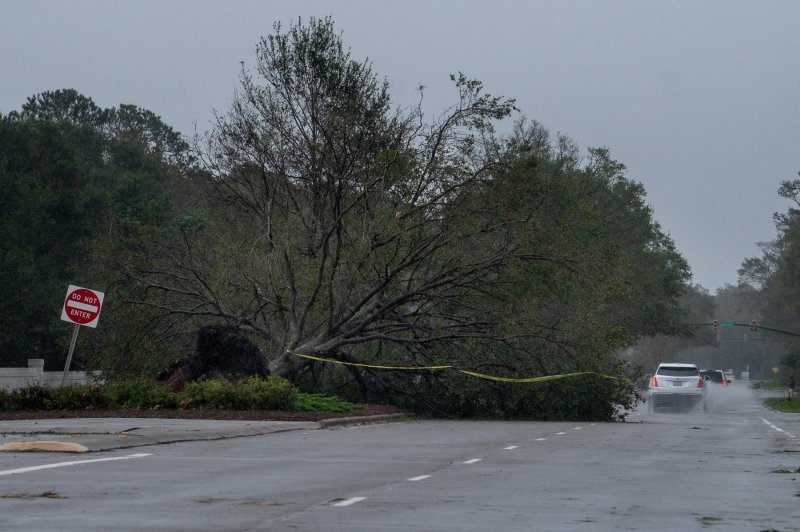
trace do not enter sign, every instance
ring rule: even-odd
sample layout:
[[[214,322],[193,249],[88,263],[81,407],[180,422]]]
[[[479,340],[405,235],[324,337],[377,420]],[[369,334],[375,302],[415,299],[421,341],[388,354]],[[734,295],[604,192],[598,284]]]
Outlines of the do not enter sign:
[[[73,323],[89,327],[96,328],[104,297],[104,293],[94,290],[73,285],[69,285],[62,311],[61,319]]]

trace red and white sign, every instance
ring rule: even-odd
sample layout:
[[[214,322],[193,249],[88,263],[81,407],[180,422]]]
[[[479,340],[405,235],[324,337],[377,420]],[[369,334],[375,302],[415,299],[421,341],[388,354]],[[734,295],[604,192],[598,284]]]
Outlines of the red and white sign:
[[[73,323],[89,327],[96,328],[104,297],[104,293],[94,290],[72,285],[69,285],[62,311],[61,319]]]

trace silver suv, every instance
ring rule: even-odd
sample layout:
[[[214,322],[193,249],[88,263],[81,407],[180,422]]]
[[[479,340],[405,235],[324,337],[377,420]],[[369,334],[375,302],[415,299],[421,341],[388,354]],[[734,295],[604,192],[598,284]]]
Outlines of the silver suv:
[[[651,378],[648,389],[648,411],[653,412],[662,407],[689,408],[702,405],[703,411],[707,411],[705,386],[699,370],[695,364],[675,363],[661,363]]]

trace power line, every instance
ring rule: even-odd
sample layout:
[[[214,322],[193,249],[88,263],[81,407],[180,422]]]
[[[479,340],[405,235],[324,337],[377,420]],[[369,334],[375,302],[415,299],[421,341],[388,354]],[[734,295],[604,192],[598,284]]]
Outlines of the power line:
[[[715,320],[710,323],[706,322],[690,322],[683,324],[690,326],[710,326],[716,330],[717,328],[746,327],[751,330],[763,330],[796,337],[800,337],[800,333],[793,332],[766,326],[758,324],[754,321],[746,323],[722,322]]]

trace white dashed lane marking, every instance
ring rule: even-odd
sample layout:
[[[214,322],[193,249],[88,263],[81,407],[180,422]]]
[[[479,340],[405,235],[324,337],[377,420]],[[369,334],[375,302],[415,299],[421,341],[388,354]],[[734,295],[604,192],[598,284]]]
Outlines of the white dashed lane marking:
[[[139,453],[135,454],[115,457],[83,460],[63,462],[41,465],[9,470],[0,471],[0,476],[12,475],[41,470],[79,465],[102,462],[124,460],[152,456],[152,453]]]
[[[761,419],[762,421],[770,427],[775,430],[782,433],[791,438],[796,438],[796,436],[792,434],[787,432],[781,428],[773,424],[766,419],[762,418]]]
[[[347,507],[362,501],[366,499],[366,497],[352,497],[352,498],[344,500],[331,504],[331,506],[340,507]],[[432,475],[422,475],[406,479],[409,482],[418,482],[432,477]],[[483,460],[480,458],[473,458],[462,462],[464,464],[474,464]],[[506,450],[513,450],[520,447],[517,445],[510,445],[503,448]],[[777,430],[784,432],[780,429],[770,424],[767,420],[763,421]],[[545,437],[535,438],[535,441],[547,441]],[[573,430],[581,430],[583,427],[573,427]],[[559,432],[555,435],[565,435],[567,432]],[[130,457],[141,456],[139,455],[131,455]],[[590,426],[594,426],[596,424],[590,424]],[[0,472],[1,476],[5,472]],[[144,457],[148,455],[140,455]]]
[[[364,500],[367,498],[365,497],[352,497],[352,498],[341,501],[333,504],[332,506],[339,507],[346,507],[354,504]]]

